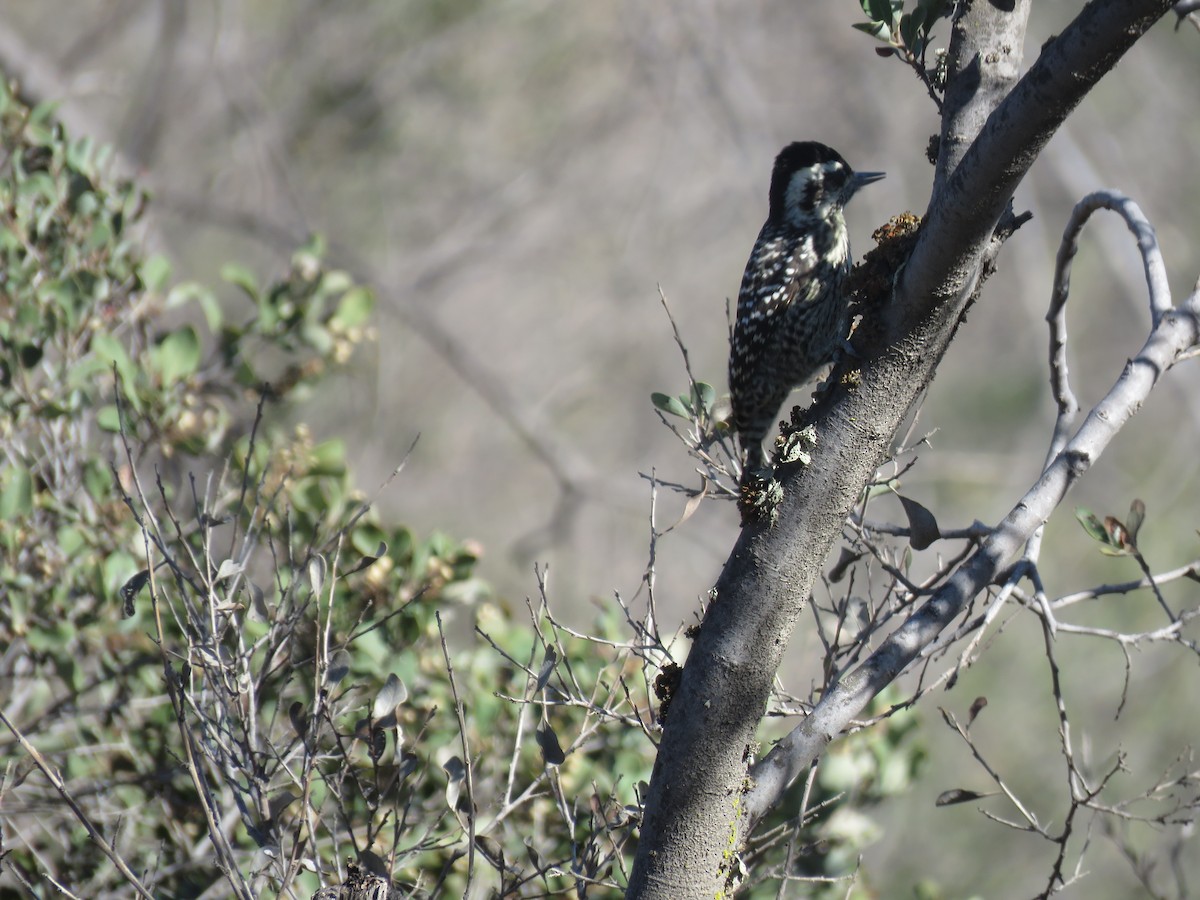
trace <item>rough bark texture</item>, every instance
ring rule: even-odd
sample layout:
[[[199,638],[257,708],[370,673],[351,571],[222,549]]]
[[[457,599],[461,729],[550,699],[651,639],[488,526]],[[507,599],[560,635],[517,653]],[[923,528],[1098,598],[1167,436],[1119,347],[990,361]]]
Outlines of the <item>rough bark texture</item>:
[[[745,833],[852,717],[936,634],[953,605],[983,588],[1013,547],[1012,536],[1030,523],[1021,521],[953,582],[954,590],[922,610],[924,617],[886,655],[849,676],[790,737],[749,774],[748,759],[782,653],[845,517],[882,461],[911,404],[929,381],[1001,240],[994,235],[1015,188],[1051,134],[1105,72],[1172,5],[1166,0],[1113,0],[1089,4],[1015,87],[1030,0],[1008,4],[970,3],[954,27],[940,156],[929,211],[918,243],[891,302],[877,350],[862,362],[858,387],[834,390],[815,414],[818,444],[808,468],[786,467],[778,473],[786,493],[775,526],[744,528],[720,577],[670,710],[645,807],[638,854],[626,897],[676,899],[724,896],[729,870]]]

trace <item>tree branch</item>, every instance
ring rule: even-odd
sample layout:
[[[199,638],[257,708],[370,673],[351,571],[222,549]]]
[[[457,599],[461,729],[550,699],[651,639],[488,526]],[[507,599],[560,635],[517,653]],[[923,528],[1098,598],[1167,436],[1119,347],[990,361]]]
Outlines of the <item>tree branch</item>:
[[[1017,12],[1003,18],[991,4],[971,3],[965,16],[956,23],[951,48],[951,58],[969,56],[949,86],[935,182],[922,233],[888,311],[894,336],[904,335],[913,321],[937,308],[956,313],[952,300],[973,290],[979,274],[978,262],[1015,190],[1051,136],[1085,96],[1149,27],[1171,8],[1167,0],[1104,0],[1088,4],[1061,34],[1047,43],[1027,74],[995,105],[1000,80],[1019,63],[1019,40],[1012,30],[991,23],[997,18],[1018,19]],[[988,18],[970,36],[961,36],[966,24],[976,24],[985,11]],[[977,133],[969,130],[979,122],[983,126]]]
[[[865,353],[851,387],[837,385],[809,412],[819,440],[810,465],[788,464],[776,470],[785,492],[775,525],[752,524],[743,529],[718,582],[672,703],[646,801],[638,852],[627,898],[708,898],[734,875],[736,854],[745,834],[836,734],[935,637],[975,593],[990,582],[1088,464],[1087,455],[1111,439],[1094,413],[1039,485],[938,593],[868,660],[835,688],[793,734],[748,775],[756,734],[784,648],[846,516],[887,455],[891,440],[936,368],[1004,235],[995,236],[1013,191],[1054,130],[1095,83],[1171,4],[1165,0],[1093,3],[1046,49],[1031,71],[1008,93],[1018,71],[1029,5],[1025,0],[1004,11],[995,4],[971,3],[955,26],[937,179],[920,237],[887,308],[885,326],[863,340]],[[1196,334],[1193,314],[1167,315],[1114,393],[1123,400],[1147,390]],[[1114,398],[1109,412],[1133,411]]]

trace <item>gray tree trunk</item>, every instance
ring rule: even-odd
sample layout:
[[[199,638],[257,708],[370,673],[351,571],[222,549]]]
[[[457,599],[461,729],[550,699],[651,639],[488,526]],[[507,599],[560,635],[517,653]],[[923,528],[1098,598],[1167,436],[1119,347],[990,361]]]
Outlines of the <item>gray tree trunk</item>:
[[[938,159],[929,206],[914,247],[875,323],[866,323],[872,336],[853,386],[838,385],[812,412],[818,441],[809,466],[783,465],[777,475],[785,490],[776,523],[745,526],[719,579],[671,704],[644,810],[639,846],[626,897],[630,900],[682,900],[728,896],[737,853],[749,831],[823,749],[1017,553],[1081,470],[1069,454],[1043,488],[1040,503],[1021,504],[947,584],[864,664],[841,681],[795,731],[753,766],[754,740],[784,649],[847,515],[888,454],[892,440],[913,403],[926,387],[1008,234],[1019,224],[1009,206],[1014,190],[1053,133],[1093,86],[1172,5],[1170,0],[1098,0],[1087,5],[1071,25],[1046,44],[1025,77],[1019,77],[1030,0],[988,2],[966,2],[953,26]]]

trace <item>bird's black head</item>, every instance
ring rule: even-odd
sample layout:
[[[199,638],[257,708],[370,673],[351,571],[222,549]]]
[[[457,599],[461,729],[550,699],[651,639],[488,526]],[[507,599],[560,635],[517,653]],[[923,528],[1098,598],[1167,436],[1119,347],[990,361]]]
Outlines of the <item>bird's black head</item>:
[[[815,218],[826,218],[839,211],[855,192],[863,186],[884,177],[883,173],[872,172],[856,173],[839,153],[826,145],[818,142],[796,142],[785,147],[777,156],[773,171],[770,190],[770,218],[775,220],[791,219],[797,221]]]

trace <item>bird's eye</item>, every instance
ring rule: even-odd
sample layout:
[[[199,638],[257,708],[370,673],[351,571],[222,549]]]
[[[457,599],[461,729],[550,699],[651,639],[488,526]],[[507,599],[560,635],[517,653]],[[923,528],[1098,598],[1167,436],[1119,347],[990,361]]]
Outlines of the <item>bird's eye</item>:
[[[848,173],[844,166],[834,164],[829,169],[826,174],[825,179],[828,186],[831,191],[837,191],[845,185],[848,179]]]

